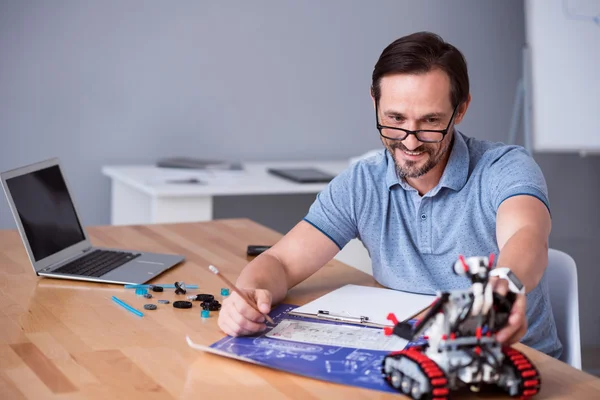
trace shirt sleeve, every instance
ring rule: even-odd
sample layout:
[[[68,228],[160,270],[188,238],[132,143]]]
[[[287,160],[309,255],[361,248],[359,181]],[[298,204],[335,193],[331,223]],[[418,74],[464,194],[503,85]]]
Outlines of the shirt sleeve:
[[[351,240],[357,237],[358,233],[356,218],[354,208],[354,198],[352,195],[352,191],[355,186],[353,182],[354,175],[352,166],[346,170],[332,180],[325,189],[318,194],[316,199],[310,208],[304,220],[312,225],[328,237],[341,249]]]
[[[494,157],[488,172],[487,178],[490,197],[494,210],[497,211],[502,202],[509,198],[520,195],[527,195],[535,197],[541,201],[550,211],[546,181],[540,168],[532,157],[526,152],[524,148],[517,146],[505,146]]]

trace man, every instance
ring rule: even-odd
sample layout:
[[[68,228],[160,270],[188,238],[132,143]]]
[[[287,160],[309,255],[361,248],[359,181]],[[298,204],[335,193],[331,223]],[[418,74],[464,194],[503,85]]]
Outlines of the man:
[[[451,273],[451,267],[460,255],[471,256],[498,254],[497,267],[508,267],[525,286],[528,295],[518,295],[507,326],[496,335],[499,341],[511,344],[522,338],[522,342],[557,358],[562,350],[552,316],[544,272],[547,264],[548,238],[551,226],[545,180],[534,160],[520,147],[482,141],[467,137],[454,129],[464,118],[471,100],[466,62],[461,52],[435,34],[420,32],[398,39],[384,50],[374,68],[371,91],[379,131],[385,150],[353,165],[333,180],[318,196],[305,218],[276,244],[245,267],[236,283],[257,303],[262,312],[268,312],[272,303],[283,301],[288,290],[314,273],[331,259],[352,239],[358,237],[368,250],[372,261],[374,278],[381,284],[394,289],[429,294],[468,287],[469,281]],[[249,335],[265,329],[264,318],[235,294],[224,302],[219,318],[219,327],[230,336]],[[507,281],[501,280],[493,283],[499,293],[506,293]]]

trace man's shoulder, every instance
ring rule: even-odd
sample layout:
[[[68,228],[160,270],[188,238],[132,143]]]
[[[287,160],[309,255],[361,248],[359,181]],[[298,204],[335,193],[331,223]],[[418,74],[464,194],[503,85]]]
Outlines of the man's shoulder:
[[[464,139],[469,151],[470,162],[473,167],[477,166],[481,168],[487,168],[492,166],[500,161],[503,163],[519,160],[529,160],[533,161],[533,159],[522,146],[514,145],[508,145],[502,142],[495,142],[477,139],[463,135]]]
[[[351,166],[365,167],[366,166],[376,166],[382,164],[380,163],[385,163],[386,159],[386,149],[376,149],[367,152],[359,156],[352,158],[350,161]]]
[[[355,158],[351,159],[349,165],[341,174],[336,177],[332,183],[336,190],[341,191],[365,193],[365,190],[372,190],[374,186],[381,182],[385,182],[388,165],[386,149],[374,150]]]
[[[367,176],[385,176],[388,167],[387,152],[384,148],[379,150],[374,150],[352,159],[348,170],[354,178],[359,178]]]

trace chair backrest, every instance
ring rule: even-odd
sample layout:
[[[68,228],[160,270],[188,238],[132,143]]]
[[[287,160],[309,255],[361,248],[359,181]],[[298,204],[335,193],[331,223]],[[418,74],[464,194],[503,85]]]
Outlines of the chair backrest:
[[[578,290],[576,263],[568,254],[554,249],[549,249],[548,256],[548,266],[546,271],[546,275],[550,294],[550,300],[559,338],[563,345],[563,353],[560,359],[574,367],[581,370],[581,357]]]

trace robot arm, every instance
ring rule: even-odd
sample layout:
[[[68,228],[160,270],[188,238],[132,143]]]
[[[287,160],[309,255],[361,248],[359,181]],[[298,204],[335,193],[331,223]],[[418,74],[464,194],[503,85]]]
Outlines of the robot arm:
[[[424,316],[413,326],[407,322],[398,322],[393,314],[388,315],[388,319],[395,323],[393,330],[391,328],[385,330],[386,335],[394,334],[406,340],[412,340],[420,336],[426,329],[431,321],[442,309],[445,303],[447,303],[449,298],[449,293],[444,292],[433,304]]]

